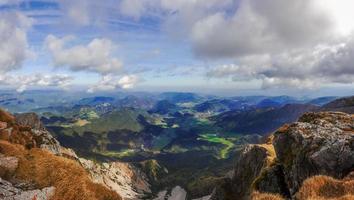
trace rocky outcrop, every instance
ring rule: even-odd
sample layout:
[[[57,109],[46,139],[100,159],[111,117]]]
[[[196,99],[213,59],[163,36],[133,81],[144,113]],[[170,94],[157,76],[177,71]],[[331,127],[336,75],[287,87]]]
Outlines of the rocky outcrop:
[[[53,195],[54,195],[55,189],[54,187],[46,187],[42,189],[28,190],[24,190],[19,187],[14,186],[13,184],[0,178],[0,199],[7,200],[50,200]]]
[[[15,119],[16,123],[22,126],[31,127],[31,129],[40,130],[45,130],[45,128],[40,119],[38,115],[34,113],[22,113],[20,114],[15,114]]]
[[[304,180],[312,176],[321,174],[337,178],[342,178],[354,169],[354,116],[342,113],[328,112],[324,113],[308,113],[302,116],[298,122],[291,125],[286,128],[275,133],[273,142],[277,156],[278,161],[282,164],[287,185],[292,195],[296,193]]]
[[[217,186],[212,195],[211,199],[219,200],[236,199],[283,199],[279,196],[275,196],[268,193],[278,194],[285,198],[290,198],[302,200],[305,195],[301,196],[307,188],[313,187],[308,182],[317,184],[316,189],[321,185],[321,191],[327,187],[322,180],[326,180],[329,183],[328,179],[322,179],[316,183],[316,181],[304,181],[317,175],[324,175],[338,179],[337,181],[332,181],[333,185],[332,192],[334,197],[336,195],[335,188],[339,189],[343,186],[338,186],[339,182],[345,186],[347,192],[343,192],[343,195],[353,195],[349,192],[354,186],[354,176],[348,176],[347,175],[354,171],[354,116],[349,114],[334,112],[320,112],[318,113],[306,113],[297,122],[290,125],[286,125],[276,131],[269,139],[267,144],[261,145],[249,145],[244,148],[236,163],[234,175],[231,179],[225,179],[224,184]],[[343,181],[338,180],[347,176]],[[307,186],[301,188],[304,183]],[[327,199],[322,197],[316,199]],[[326,192],[331,195],[330,191]]]
[[[0,109],[0,177],[2,178],[0,184],[0,199],[22,200],[45,199],[49,199],[54,194],[54,199],[80,199],[79,196],[83,199],[110,199],[114,200],[125,199],[139,199],[146,193],[150,193],[149,185],[146,180],[146,176],[132,165],[118,162],[106,163],[96,163],[92,161],[80,158],[70,149],[62,147],[59,143],[44,127],[40,121],[38,116],[32,113],[28,114],[20,114],[15,117],[8,113]],[[17,186],[19,185],[27,185],[31,184],[31,188],[23,188]],[[82,194],[76,193],[75,190],[84,192]]]
[[[288,188],[285,182],[285,179],[282,165],[279,163],[275,162],[270,166],[266,168],[264,168],[262,172],[255,180],[253,184],[253,190],[255,190],[259,192],[263,192],[275,194],[279,194],[285,197],[290,197],[290,193]]]
[[[136,168],[130,164],[126,163],[117,162],[105,163],[94,163],[93,161],[80,158],[79,160],[82,166],[90,173],[92,180],[96,183],[102,184],[116,192],[120,194],[122,198],[127,200],[132,199],[139,199],[143,197],[147,193],[151,193],[149,184],[147,181],[146,175],[141,172]]]
[[[48,150],[57,155],[62,155],[62,153],[66,153],[66,151],[62,148],[57,140],[46,130],[44,126],[40,120],[39,116],[34,113],[24,113],[22,114],[16,114],[15,117],[15,121],[18,125],[22,127],[26,127],[30,129],[32,134],[33,134],[36,141],[37,146],[41,147],[40,148]]]
[[[257,177],[259,177],[263,169],[267,168],[270,164],[274,162],[274,151],[271,145],[267,144],[263,145],[247,145],[242,151],[238,159],[237,159],[233,176],[231,179],[227,178],[225,179],[223,184],[217,187],[214,191],[210,199],[213,200],[227,200],[240,199],[238,200],[248,199],[252,191],[252,186]]]
[[[57,155],[61,155],[62,154],[61,150],[62,148],[59,143],[44,127],[40,121],[38,116],[34,113],[24,114],[19,114],[15,117],[6,112],[2,110],[0,112],[1,117],[0,118],[1,123],[0,127],[0,139],[9,141],[9,142],[23,145],[28,148],[32,148],[36,147],[48,150]]]

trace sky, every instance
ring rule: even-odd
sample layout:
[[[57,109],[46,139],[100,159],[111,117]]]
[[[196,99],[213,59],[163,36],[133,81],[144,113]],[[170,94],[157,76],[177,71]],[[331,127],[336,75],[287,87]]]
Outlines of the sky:
[[[152,91],[184,91],[210,93],[221,93],[227,95],[242,94],[246,95],[259,94],[275,95],[279,94],[298,95],[351,95],[354,91],[354,40],[353,36],[354,26],[354,1],[348,0],[160,0],[0,0],[0,86],[12,88],[19,92],[35,88],[54,88],[68,90],[75,88],[82,88],[88,92],[133,90]]]

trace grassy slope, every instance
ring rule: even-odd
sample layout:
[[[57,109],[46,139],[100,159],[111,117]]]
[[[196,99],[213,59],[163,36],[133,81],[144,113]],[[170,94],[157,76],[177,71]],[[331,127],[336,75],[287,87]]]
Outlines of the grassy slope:
[[[100,117],[96,117],[89,122],[82,126],[78,126],[74,124],[71,126],[67,126],[63,128],[68,128],[63,132],[67,135],[71,135],[74,132],[81,134],[85,133],[83,132],[102,133],[117,130],[129,130],[134,132],[138,132],[142,130],[143,126],[139,122],[138,116],[143,116],[149,120],[151,120],[147,113],[143,111],[139,110],[131,109],[123,109],[105,114]]]
[[[64,199],[69,200],[82,200],[86,199],[97,200],[122,200],[119,195],[99,184],[93,183],[89,177],[88,173],[83,169],[81,165],[75,161],[65,158],[53,155],[53,154],[41,149],[35,148],[28,150],[21,145],[17,145],[4,141],[0,141],[0,153],[9,156],[16,156],[19,160],[19,165],[14,174],[6,173],[2,174],[2,178],[12,178],[33,183],[39,188],[52,186],[56,187],[54,196],[50,199],[55,200],[60,200]]]
[[[234,143],[224,138],[222,138],[212,134],[205,134],[203,135],[199,135],[201,136],[197,139],[203,140],[214,143],[219,143],[224,145],[225,147],[221,149],[219,153],[219,157],[223,159],[227,158],[227,156],[230,150],[235,146]]]

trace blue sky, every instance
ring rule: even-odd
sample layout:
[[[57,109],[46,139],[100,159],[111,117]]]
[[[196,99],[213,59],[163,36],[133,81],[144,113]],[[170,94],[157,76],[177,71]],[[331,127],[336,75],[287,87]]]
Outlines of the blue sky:
[[[353,92],[354,70],[352,59],[354,52],[353,32],[354,26],[350,19],[354,16],[350,9],[354,4],[349,0],[306,0],[284,2],[280,0],[267,0],[260,2],[253,0],[109,0],[102,1],[86,0],[72,1],[68,0],[0,0],[0,39],[7,42],[0,45],[0,69],[3,74],[0,78],[0,86],[12,87],[20,92],[34,87],[69,89],[83,86],[88,92],[118,90],[175,91],[187,91],[211,93],[219,93],[227,95],[239,94],[342,95],[347,95]]]

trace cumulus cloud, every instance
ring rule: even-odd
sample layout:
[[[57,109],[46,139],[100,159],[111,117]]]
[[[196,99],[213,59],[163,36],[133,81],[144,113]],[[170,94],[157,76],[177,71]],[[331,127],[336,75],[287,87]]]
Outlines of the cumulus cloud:
[[[101,77],[100,81],[89,88],[88,92],[105,91],[119,89],[128,89],[133,87],[138,80],[137,76],[133,75],[120,76],[123,65],[121,61],[111,55],[114,48],[113,43],[107,39],[94,39],[86,45],[77,45],[71,46],[67,45],[73,40],[73,37],[69,37],[58,38],[52,35],[48,35],[45,41],[46,47],[50,52],[53,58],[54,65],[58,67],[66,67],[70,70],[75,72],[80,71],[97,73]]]
[[[30,54],[28,46],[27,37],[27,29],[32,25],[32,20],[23,15],[19,13],[0,13],[0,41],[1,39],[0,48],[0,72],[4,73],[13,70],[21,68],[24,61]]]
[[[330,46],[319,46],[312,48],[293,51],[287,51],[283,53],[244,57],[238,59],[238,64],[232,64],[217,66],[207,72],[207,77],[219,78],[232,77],[233,80],[241,80],[246,78],[251,79],[258,79],[262,81],[262,88],[283,87],[310,88],[317,88],[327,83],[334,83],[349,84],[354,83],[354,73],[352,61],[354,54],[354,41],[349,41],[346,43]]]
[[[45,41],[46,46],[52,55],[54,64],[59,67],[67,67],[73,71],[85,71],[94,72],[105,75],[111,73],[117,73],[121,70],[123,63],[118,59],[113,57],[112,54],[114,47],[113,43],[107,39],[94,39],[86,45],[79,45],[68,47],[68,43],[74,38],[70,37],[58,38],[52,35],[48,35]]]
[[[14,75],[6,74],[4,75],[0,75],[0,84],[3,85],[7,85],[18,88],[15,90],[18,92],[22,92],[32,86],[49,87],[57,87],[65,89],[69,86],[70,86],[71,82],[73,79],[71,76],[67,75],[60,75],[62,74],[52,75],[39,74],[31,75]]]
[[[268,0],[261,1],[255,0],[178,0],[174,1],[164,0],[146,1],[148,0],[134,1],[123,0],[120,6],[124,14],[136,18],[149,14],[152,10],[156,10],[163,15],[163,25],[169,32],[187,34],[195,55],[202,59],[219,61],[224,59],[233,60],[233,64],[217,66],[207,71],[207,76],[217,78],[231,77],[234,81],[255,79],[262,80],[262,88],[280,87],[315,88],[327,83],[353,83],[354,71],[351,62],[353,44],[349,38],[353,38],[354,25],[350,20],[354,15],[349,8],[354,6],[353,2],[349,0],[300,0],[296,1]]]
[[[223,12],[211,14],[195,23],[192,30],[191,36],[195,52],[198,56],[210,59],[232,58],[235,64],[217,66],[207,72],[207,76],[217,78],[230,77],[236,81],[247,79],[257,79],[262,81],[262,88],[283,87],[310,88],[317,88],[329,83],[335,83],[350,84],[354,82],[354,68],[351,61],[354,55],[354,46],[353,37],[354,25],[348,22],[343,30],[343,22],[354,16],[342,8],[354,6],[351,1],[343,0],[336,1],[332,0],[321,1],[317,0],[303,0],[295,1],[267,0],[263,1],[249,0],[240,1],[239,9],[231,16]],[[341,14],[344,11],[346,18]]]
[[[333,23],[332,18],[327,14],[325,9],[322,9],[316,4],[317,0],[303,0],[286,2],[281,0],[266,0],[262,1],[252,0],[243,0],[234,15],[230,16],[224,12],[219,12],[208,16],[195,23],[192,32],[192,41],[197,55],[208,57],[222,58],[223,57],[237,57],[245,55],[278,52],[293,48],[316,45],[320,42],[331,40],[334,34]]]
[[[102,77],[102,78],[99,82],[88,89],[88,92],[103,91],[108,91],[118,89],[129,89],[134,87],[135,85],[139,80],[137,76],[133,75],[125,75],[121,77],[112,75],[113,74],[109,74]]]

